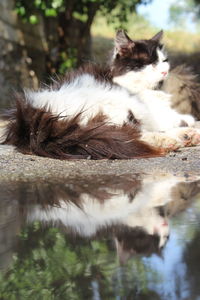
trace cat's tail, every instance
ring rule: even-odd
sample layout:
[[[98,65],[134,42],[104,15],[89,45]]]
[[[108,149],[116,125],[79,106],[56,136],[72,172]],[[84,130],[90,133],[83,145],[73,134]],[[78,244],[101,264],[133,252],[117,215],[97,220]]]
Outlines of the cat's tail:
[[[81,112],[72,118],[65,118],[53,115],[47,108],[36,108],[24,100],[17,100],[15,109],[8,111],[7,117],[8,123],[3,144],[10,144],[15,146],[17,150],[25,154],[34,154],[47,157],[61,159],[84,159],[88,158],[95,159],[118,159],[141,158],[154,157],[163,155],[163,150],[155,148],[139,140],[140,136],[139,129],[134,128],[130,125],[116,126],[106,123],[105,117],[99,115],[89,121],[85,126],[79,125],[81,116]]]

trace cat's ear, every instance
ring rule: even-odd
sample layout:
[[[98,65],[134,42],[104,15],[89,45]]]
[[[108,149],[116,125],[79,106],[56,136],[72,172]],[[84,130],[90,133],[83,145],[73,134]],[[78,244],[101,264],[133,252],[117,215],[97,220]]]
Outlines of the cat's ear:
[[[163,30],[160,31],[150,39],[158,42],[160,42],[161,38],[162,40],[163,34]]]
[[[121,56],[127,56],[130,52],[132,48],[133,48],[135,44],[128,36],[124,30],[118,30],[116,34],[115,43],[115,54],[119,54]]]

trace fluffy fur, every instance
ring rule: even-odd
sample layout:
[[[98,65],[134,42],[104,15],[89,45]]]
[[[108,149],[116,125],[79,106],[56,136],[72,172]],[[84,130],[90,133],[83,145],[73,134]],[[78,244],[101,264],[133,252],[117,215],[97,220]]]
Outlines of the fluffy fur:
[[[148,176],[141,181],[137,179],[120,178],[120,182],[108,178],[105,183],[95,184],[95,194],[91,191],[86,191],[84,187],[69,185],[63,185],[58,188],[49,187],[41,185],[39,190],[35,194],[40,195],[36,203],[32,203],[27,208],[27,220],[31,223],[37,220],[47,225],[52,224],[63,227],[68,231],[77,236],[88,239],[92,239],[100,236],[110,234],[114,235],[118,254],[122,263],[132,254],[141,253],[148,255],[154,252],[158,253],[165,244],[169,236],[169,226],[167,218],[164,212],[165,205],[172,200],[172,189],[176,186],[178,179],[173,177],[169,178],[157,178],[151,179]],[[51,204],[46,195],[50,193]],[[163,196],[163,190],[165,190],[165,194]]]
[[[75,117],[68,118],[54,115],[51,111],[43,108],[35,108],[24,100],[19,100],[16,105],[16,110],[12,111],[10,115],[10,122],[7,129],[7,136],[4,143],[16,146],[18,150],[25,154],[35,154],[52,158],[67,159],[89,159],[87,158],[98,159],[108,158],[113,159],[122,159],[142,157],[151,157],[161,155],[162,151],[152,147],[139,140],[140,134],[138,126],[133,127],[127,123],[121,126],[109,125],[104,114],[97,114],[94,118],[88,119],[86,126],[80,125],[83,112],[75,115]]]
[[[15,109],[10,112],[5,142],[14,145],[23,153],[34,153],[38,155],[64,159],[77,158],[90,158],[94,159],[111,158],[129,158],[159,156],[164,153],[162,148],[173,149],[187,145],[199,144],[200,140],[200,130],[188,128],[178,128],[183,123],[189,126],[194,124],[193,116],[180,114],[170,108],[170,96],[163,92],[154,90],[158,83],[166,78],[169,68],[169,64],[160,42],[162,31],[149,40],[132,41],[125,32],[119,31],[116,36],[114,53],[111,64],[108,68],[100,68],[90,65],[81,68],[77,71],[69,73],[61,82],[55,82],[51,87],[35,91],[26,91],[24,96],[18,99]]]

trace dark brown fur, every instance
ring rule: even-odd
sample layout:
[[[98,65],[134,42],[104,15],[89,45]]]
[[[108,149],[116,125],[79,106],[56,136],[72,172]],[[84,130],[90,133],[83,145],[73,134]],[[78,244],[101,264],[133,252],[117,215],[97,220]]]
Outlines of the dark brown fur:
[[[78,77],[84,74],[89,74],[93,76],[96,80],[101,82],[102,83],[114,85],[114,84],[112,81],[113,77],[109,66],[105,66],[103,67],[97,64],[88,63],[83,65],[76,70],[68,72],[67,72],[63,78],[56,78],[59,80],[55,80],[53,86],[51,86],[51,89],[55,89],[56,90],[60,88],[63,84],[63,83],[67,83],[66,82],[70,84],[72,82]]]
[[[162,32],[159,33],[151,39],[147,40],[131,40],[123,30],[119,30],[117,34],[115,42],[116,48],[116,54],[113,60],[111,68],[112,72],[112,76],[118,76],[123,74],[129,71],[136,71],[140,70],[147,65],[156,63],[158,61],[157,48],[162,48],[162,45],[160,44],[160,40],[162,36]]]
[[[53,158],[64,159],[84,159],[88,158],[93,159],[121,159],[149,157],[159,156],[163,154],[162,150],[154,148],[139,140],[140,134],[138,126],[125,124],[122,126],[114,126],[106,124],[106,118],[100,114],[88,122],[87,126],[79,126],[79,120],[81,117],[81,112],[72,118],[64,119],[58,116],[55,116],[49,111],[44,108],[40,109],[33,107],[23,99],[19,99],[16,103],[16,108],[10,111],[8,116],[9,124],[8,123],[4,144],[10,144],[15,146],[21,152],[25,154],[34,154]]]
[[[155,234],[153,235],[149,234],[141,227],[132,227],[134,228],[125,227],[126,230],[117,233],[116,236],[119,243],[123,250],[124,251],[130,252],[130,254],[142,254],[148,256],[152,254],[153,253],[159,253],[159,240],[160,240],[159,236]],[[148,218],[147,221],[148,223]]]
[[[78,177],[75,182],[71,179],[72,180],[54,182],[53,180],[50,182],[22,182],[15,186],[14,190],[10,197],[14,198],[18,200],[21,206],[26,207],[29,205],[40,205],[44,209],[48,210],[48,206],[57,207],[62,207],[63,201],[67,205],[72,203],[78,207],[83,210],[84,206],[84,202],[82,201],[82,197],[85,193],[91,198],[93,198],[102,204],[108,200],[116,194],[116,190],[124,193],[131,197],[131,201],[134,201],[134,199],[137,194],[141,189],[141,182],[139,176],[132,177],[127,175],[125,176],[114,177],[112,176],[103,176],[103,180],[97,176],[93,176],[92,179]],[[8,191],[6,190],[5,194],[7,195]],[[4,190],[4,189],[1,185],[0,188]]]

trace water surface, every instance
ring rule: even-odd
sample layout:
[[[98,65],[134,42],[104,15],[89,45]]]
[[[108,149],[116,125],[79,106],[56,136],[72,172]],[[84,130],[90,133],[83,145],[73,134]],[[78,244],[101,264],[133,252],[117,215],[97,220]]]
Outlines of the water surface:
[[[153,300],[159,299],[190,300],[200,299],[200,270],[199,266],[200,252],[200,178],[191,176],[177,177],[169,174],[158,176],[134,174],[115,177],[107,176],[56,182],[25,182],[1,184],[0,193],[0,299],[109,299],[124,300],[128,299]]]

